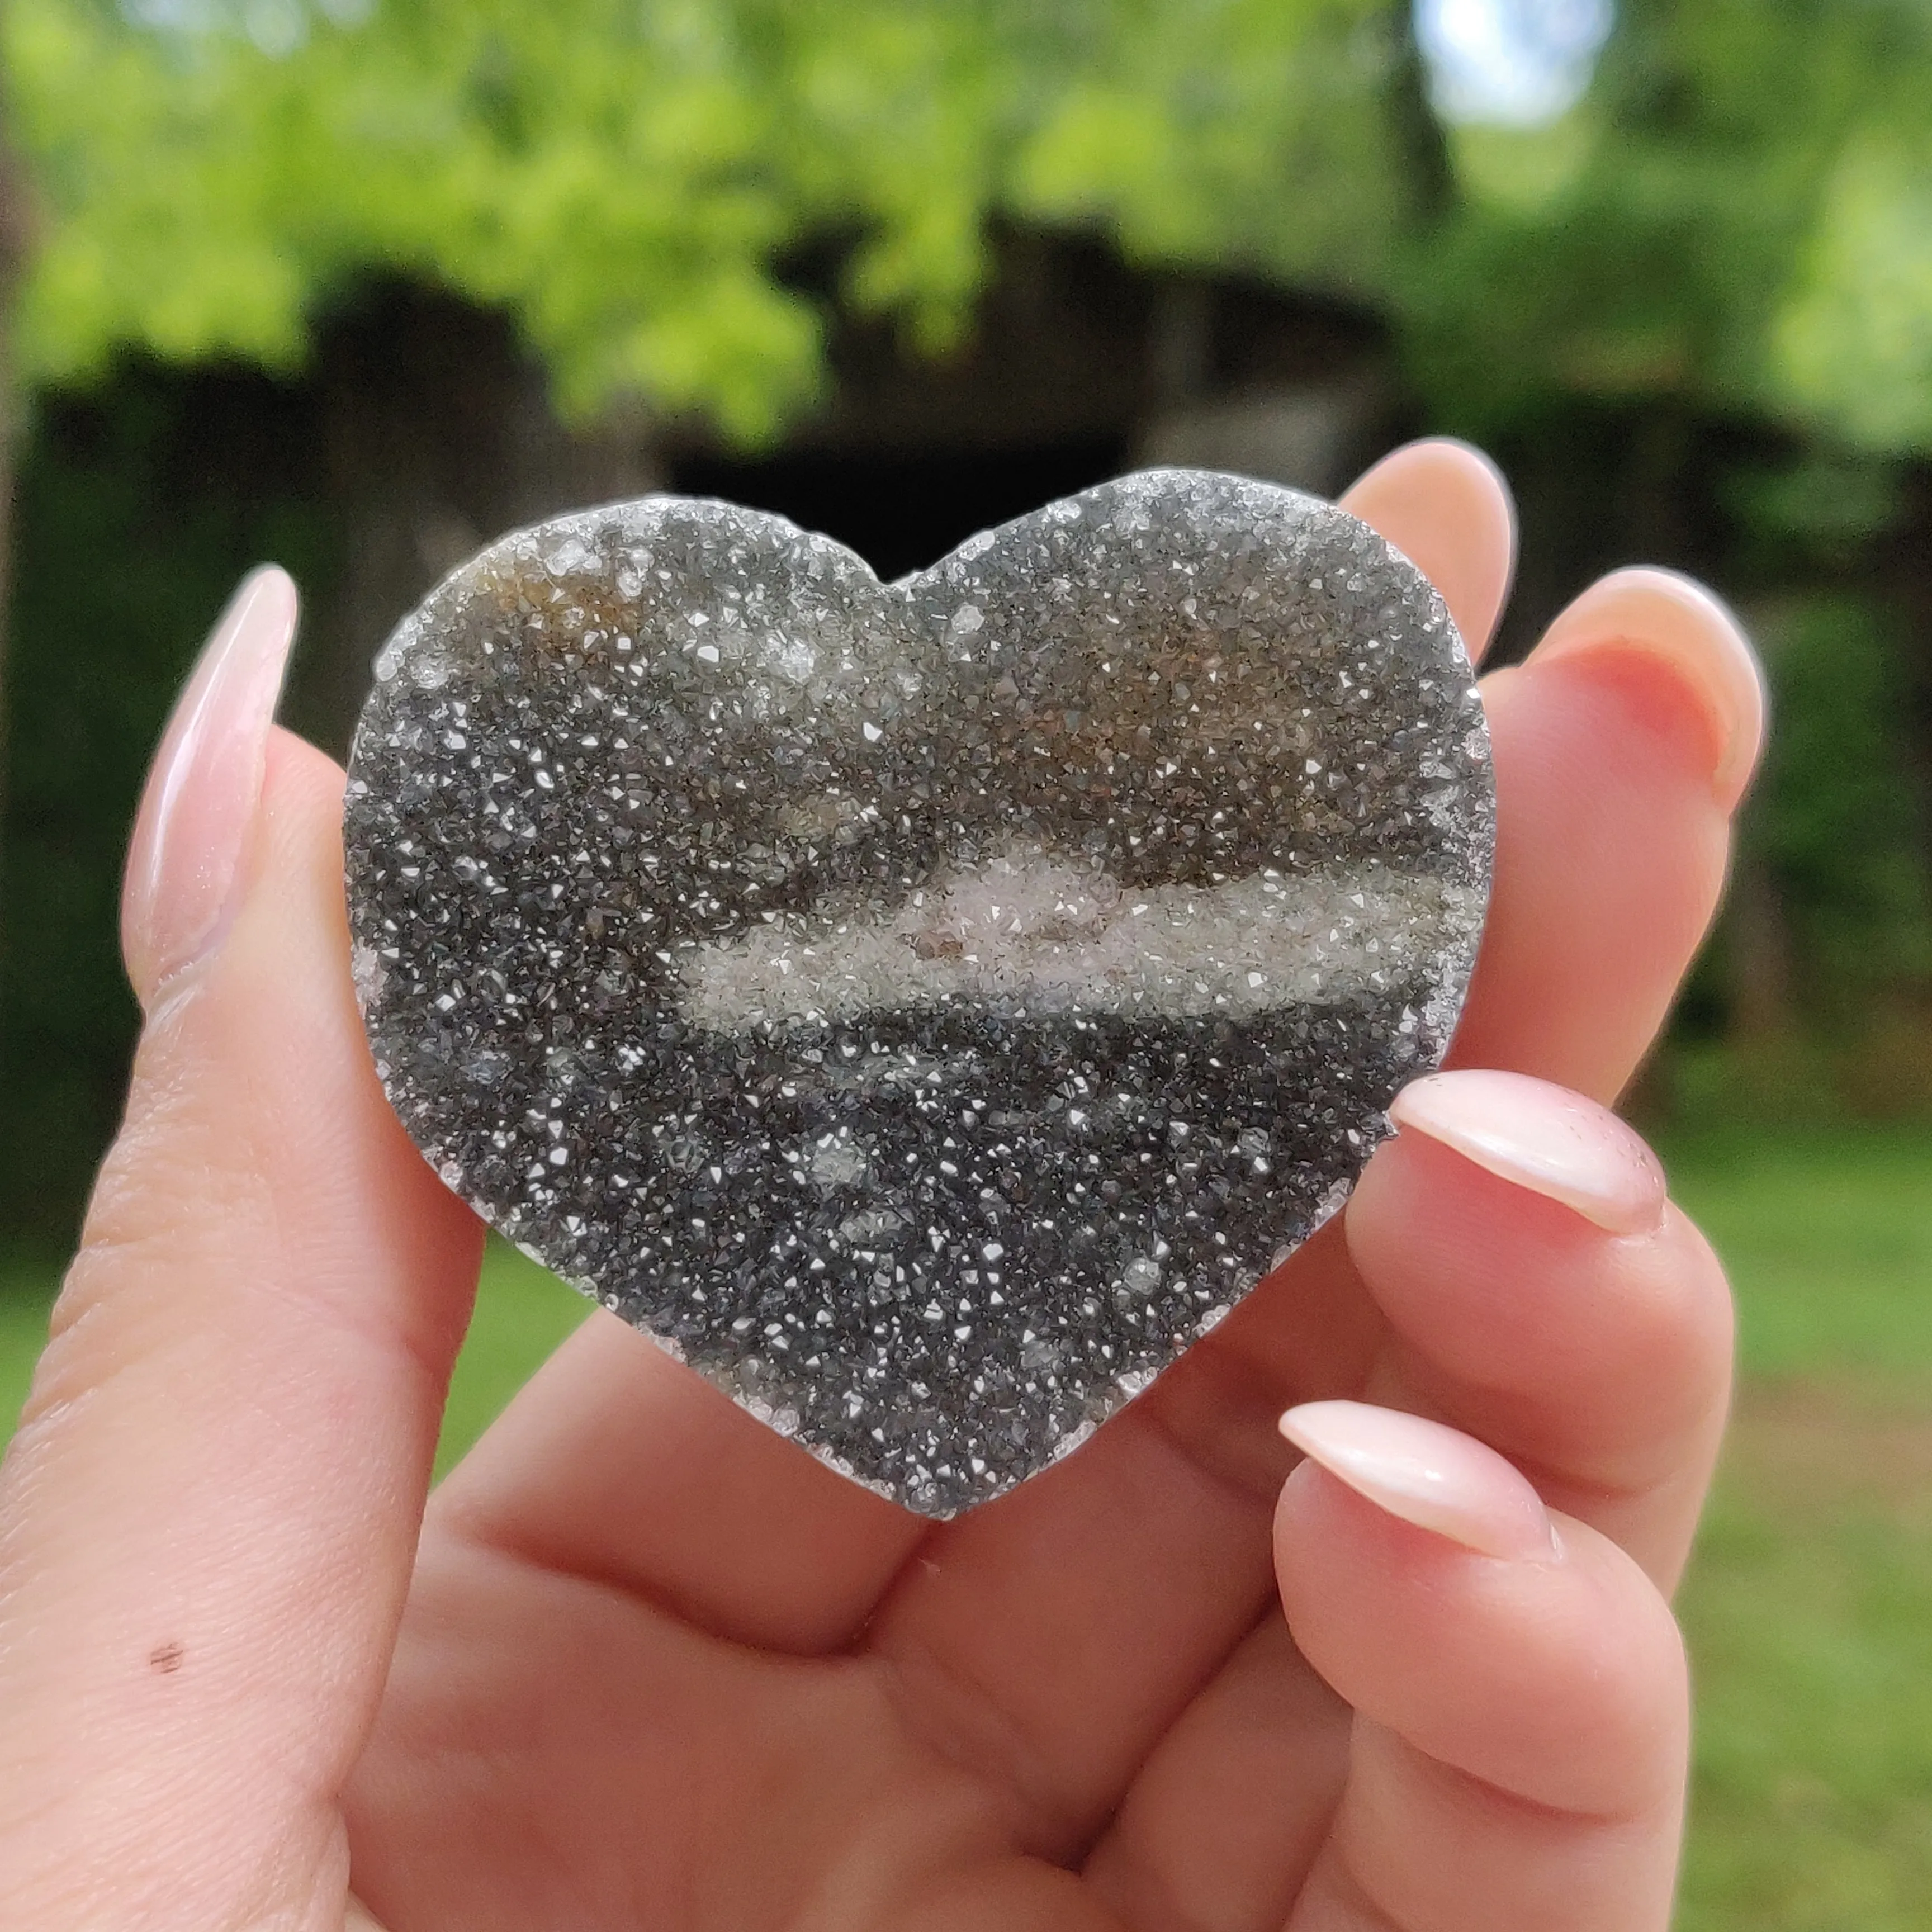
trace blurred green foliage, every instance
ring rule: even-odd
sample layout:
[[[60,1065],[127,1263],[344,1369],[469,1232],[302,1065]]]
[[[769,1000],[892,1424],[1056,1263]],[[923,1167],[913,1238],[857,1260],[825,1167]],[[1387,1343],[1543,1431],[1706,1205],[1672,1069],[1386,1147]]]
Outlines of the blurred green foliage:
[[[130,344],[173,358],[235,355],[284,369],[298,361],[316,300],[372,264],[414,273],[482,302],[508,305],[550,366],[565,412],[582,417],[634,398],[661,410],[700,409],[744,439],[766,434],[818,388],[824,315],[783,274],[788,250],[827,234],[850,238],[842,293],[856,307],[898,316],[916,346],[943,346],[965,328],[987,268],[986,225],[992,213],[1108,217],[1136,248],[1196,257],[1242,254],[1318,280],[1372,284],[1384,272],[1398,170],[1378,99],[1393,56],[1388,10],[1367,0],[392,0],[372,8],[289,0],[146,0],[122,13],[86,0],[22,0],[8,12],[6,46],[20,133],[50,218],[21,319],[22,355],[35,376],[71,380]]]
[[[1552,393],[1694,398],[1798,427],[1825,428],[1856,446],[1900,453],[1932,449],[1932,10],[1906,0],[1621,0],[1618,26],[1582,106],[1556,127],[1524,132],[1472,128],[1455,143],[1465,197],[1426,238],[1401,292],[1424,384],[1447,417],[1492,434],[1500,419],[1544,406]]]
[[[1384,0],[14,0],[4,43],[20,134],[43,202],[44,231],[20,323],[29,374],[70,381],[131,344],[174,359],[233,355],[285,370],[300,360],[317,302],[370,266],[412,273],[515,313],[575,416],[626,402],[706,412],[742,438],[770,435],[820,383],[823,308],[785,273],[793,250],[830,235],[847,241],[842,294],[854,306],[899,317],[914,346],[941,348],[969,326],[994,218],[1102,225],[1134,260],[1244,266],[1303,286],[1346,292],[1390,310],[1436,417],[1490,434],[1556,394],[1692,395],[1832,430],[1856,446],[1899,453],[1932,450],[1932,20],[1919,0],[1626,0],[1590,95],[1555,128],[1461,131],[1439,182],[1402,5]]]
[[[1747,832],[1747,874],[1776,916],[1730,923],[1702,976],[1693,1019],[1706,1035],[1732,1026],[1742,963],[1844,1030],[1880,1004],[1932,1006],[1925,827],[1928,573],[1901,560],[1902,532],[1924,531],[1932,436],[1932,10],[1922,0],[1624,0],[1591,89],[1565,117],[1540,128],[1441,125],[1431,113],[1402,0],[9,0],[0,31],[14,126],[38,214],[15,346],[41,412],[22,464],[0,976],[0,1225],[62,1232],[110,1121],[133,1015],[112,956],[114,879],[140,769],[188,649],[242,567],[273,554],[326,586],[342,519],[290,463],[326,440],[292,418],[280,454],[232,448],[196,422],[195,368],[250,366],[296,416],[316,332],[376,278],[400,278],[512,316],[568,418],[689,415],[745,444],[774,440],[824,393],[834,320],[890,319],[908,356],[941,355],[970,332],[1003,228],[1078,231],[1140,266],[1237,272],[1338,302],[1385,341],[1407,419],[1490,442],[1516,472],[1526,511],[1524,606],[1543,616],[1599,566],[1652,555],[1709,573],[1765,630],[1778,730]],[[1896,1088],[1932,1102],[1932,1018],[1892,1060],[1919,1071]],[[198,440],[196,475],[168,467]]]
[[[1901,641],[1895,619],[1871,600],[1843,594],[1817,596],[1764,613],[1757,626],[1777,722],[1750,824],[1754,848],[1772,871],[1790,922],[1808,1007],[1842,1013],[1876,987],[1925,979],[1932,970],[1932,922],[1918,800],[1909,782]]]
[[[7,912],[0,962],[0,1228],[59,1240],[71,1226],[80,1191],[112,1132],[135,1011],[116,946],[121,862],[142,777],[161,721],[220,603],[244,570],[265,555],[279,557],[308,583],[324,577],[332,562],[328,528],[276,452],[214,436],[207,469],[184,473],[182,424],[206,403],[195,388],[152,368],[122,370],[109,410],[44,403],[18,473],[7,700],[10,722],[0,847]]]

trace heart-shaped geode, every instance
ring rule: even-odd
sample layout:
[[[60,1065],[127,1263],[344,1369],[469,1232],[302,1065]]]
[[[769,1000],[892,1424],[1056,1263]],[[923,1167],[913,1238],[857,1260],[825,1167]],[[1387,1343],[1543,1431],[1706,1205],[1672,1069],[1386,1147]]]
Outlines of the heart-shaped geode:
[[[1438,1060],[1461,1003],[1486,899],[1494,810],[1485,727],[1463,646],[1430,584],[1370,529],[1330,505],[1240,478],[1174,470],[1126,477],[974,538],[930,570],[888,586],[834,542],[730,505],[660,496],[584,512],[502,539],[444,581],[386,646],[353,752],[346,826],[356,984],[383,1082],[401,1118],[451,1186],[518,1244],[845,1473],[934,1516],[991,1497],[1070,1450],[1220,1318],[1340,1204],[1378,1138],[1394,1091]]]

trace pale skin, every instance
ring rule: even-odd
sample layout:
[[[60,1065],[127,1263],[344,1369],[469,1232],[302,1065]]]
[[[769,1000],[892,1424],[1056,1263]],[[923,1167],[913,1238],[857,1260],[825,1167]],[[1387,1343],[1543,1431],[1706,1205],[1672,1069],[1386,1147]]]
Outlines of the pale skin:
[[[1669,1608],[1722,1431],[1730,1318],[1722,1273],[1637,1141],[1606,1111],[1651,1042],[1715,902],[1762,717],[1750,651],[1715,600],[1664,572],[1628,572],[1586,592],[1527,662],[1486,681],[1502,819],[1495,904],[1454,1066],[1410,1090],[1346,1213],[1081,1452],[1001,1501],[935,1526],[842,1480],[602,1313],[592,1316],[433,1497],[428,1481],[445,1388],[475,1288],[482,1230],[415,1154],[382,1100],[352,1004],[340,880],[338,769],[268,722],[294,610],[285,578],[254,578],[162,748],[131,855],[124,934],[146,1023],[123,1132],[106,1162],[0,1492],[0,1923],[47,1932],[1653,1932],[1666,1924],[1682,1818],[1688,1719],[1682,1650]],[[1430,572],[1475,650],[1492,634],[1512,563],[1508,497],[1472,452],[1439,442],[1397,452],[1345,500]]]

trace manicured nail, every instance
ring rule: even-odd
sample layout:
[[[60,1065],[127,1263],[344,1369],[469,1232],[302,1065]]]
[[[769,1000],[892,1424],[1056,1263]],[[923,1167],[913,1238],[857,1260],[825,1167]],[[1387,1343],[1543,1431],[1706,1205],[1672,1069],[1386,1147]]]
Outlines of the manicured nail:
[[[122,902],[122,946],[130,979],[144,1002],[169,978],[206,953],[231,918],[234,890],[246,838],[262,788],[267,742],[296,624],[296,587],[284,571],[268,566],[244,578],[211,636],[170,719],[150,775],[131,842]]]
[[[1342,506],[1387,536],[1427,576],[1445,600],[1472,658],[1480,659],[1490,640],[1512,575],[1516,548],[1516,521],[1513,500],[1501,472],[1482,451],[1453,438],[1435,437],[1405,445],[1375,464],[1344,494]]]
[[[1550,1561],[1558,1548],[1548,1515],[1533,1487],[1506,1460],[1475,1440],[1447,1426],[1405,1413],[1350,1401],[1326,1401],[1300,1406],[1287,1412],[1279,1424],[1282,1436],[1316,1462],[1378,1508],[1399,1519],[1487,1556],[1504,1560]]]
[[[1709,726],[1711,779],[1720,803],[1729,811],[1743,795],[1762,746],[1766,713],[1765,684],[1759,658],[1735,617],[1720,599],[1691,579],[1663,568],[1643,567],[1618,570],[1592,587],[1558,616],[1528,662],[1538,668],[1601,652],[1646,656],[1668,666],[1686,686],[1702,712]]]
[[[1427,1076],[1402,1089],[1388,1111],[1396,1126],[1434,1139],[1497,1177],[1565,1206],[1611,1234],[1622,1236],[1650,1233],[1663,1223],[1668,1186],[1660,1163],[1639,1136],[1605,1107],[1552,1083],[1509,1071],[1470,1069]]]

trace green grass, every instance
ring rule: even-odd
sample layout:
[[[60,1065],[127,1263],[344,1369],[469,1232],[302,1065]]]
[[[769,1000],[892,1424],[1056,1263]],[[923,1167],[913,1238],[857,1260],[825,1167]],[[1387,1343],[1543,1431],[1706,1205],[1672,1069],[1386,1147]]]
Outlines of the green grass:
[[[509,1247],[493,1240],[488,1252],[470,1332],[454,1374],[437,1457],[436,1472],[439,1476],[467,1449],[536,1368],[590,1311],[584,1298]]]
[[[1898,1382],[1899,1394],[1917,1397],[1932,1389],[1932,1130],[1888,1130],[1868,1126],[1754,1136],[1736,1131],[1667,1149],[1675,1193],[1724,1255],[1738,1290],[1742,1364],[1754,1376],[1850,1372]]]
[[[1843,1130],[1714,1135],[1670,1150],[1676,1191],[1726,1256],[1738,1291],[1744,1378],[1737,1423],[1682,1605],[1698,1678],[1699,1744],[1680,1926],[1687,1932],[1917,1932],[1932,1923],[1932,1131]],[[583,1302],[519,1256],[492,1246],[472,1330],[455,1377],[438,1466],[454,1459],[585,1311]],[[47,1274],[0,1274],[0,1416],[15,1414],[44,1329]]]
[[[508,1246],[493,1240],[488,1249],[470,1334],[452,1379],[436,1466],[439,1476],[467,1449],[532,1372],[590,1311],[585,1299]],[[28,1391],[34,1363],[45,1340],[48,1311],[57,1284],[51,1268],[0,1268],[0,1445],[3,1447]]]
[[[17,1265],[0,1272],[0,1432],[9,1435],[27,1394],[33,1366],[45,1340],[47,1312],[55,1286],[50,1270]]]
[[[1690,1932],[1921,1932],[1932,1922],[1932,1135],[1849,1130],[1716,1138],[1676,1150],[1675,1190],[1726,1256],[1738,1289],[1744,1381],[1727,1454],[1680,1604],[1698,1681],[1698,1748],[1680,1926]]]
[[[1932,1426],[1919,1420],[1916,1501],[1889,1496],[1880,1472],[1856,1466],[1874,1433],[1844,1429],[1826,1405],[1796,1432],[1846,1466],[1821,1477],[1815,1467],[1790,1477],[1772,1441],[1788,1425],[1779,1406],[1760,1420],[1744,1409],[1728,1471],[1710,1510],[1681,1606],[1697,1672],[1699,1730],[1693,1818],[1679,1924],[1695,1932],[1910,1932],[1932,1922],[1932,1522],[1922,1438]]]

